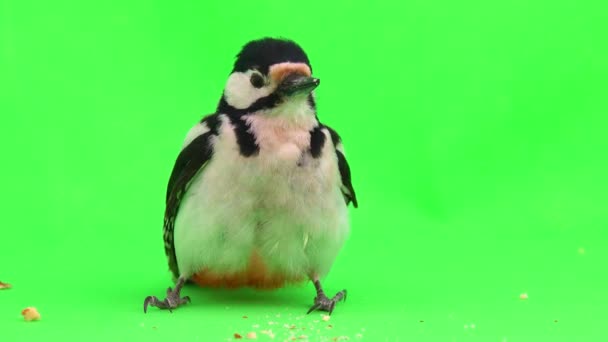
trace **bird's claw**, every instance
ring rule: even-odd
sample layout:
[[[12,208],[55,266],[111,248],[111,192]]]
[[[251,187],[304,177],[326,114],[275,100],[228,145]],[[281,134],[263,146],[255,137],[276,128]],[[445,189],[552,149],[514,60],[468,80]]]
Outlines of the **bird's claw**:
[[[180,298],[179,291],[175,291],[168,287],[167,293],[167,297],[163,300],[159,300],[156,296],[149,296],[145,298],[144,303],[144,313],[147,313],[148,306],[157,307],[161,309],[166,309],[172,312],[176,308],[181,305],[192,302],[189,296],[187,296]]]
[[[336,294],[333,298],[329,299],[328,297],[323,294],[317,296],[314,300],[314,305],[308,310],[307,315],[316,310],[327,311],[331,315],[335,307],[336,303],[341,300],[346,301],[347,290],[342,290]]]

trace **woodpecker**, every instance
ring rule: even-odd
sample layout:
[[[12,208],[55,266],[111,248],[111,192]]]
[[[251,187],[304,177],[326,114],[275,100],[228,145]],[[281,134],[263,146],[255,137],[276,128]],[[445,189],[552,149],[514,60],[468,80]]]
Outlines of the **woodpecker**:
[[[263,38],[246,43],[237,55],[215,113],[205,116],[188,131],[168,181],[163,231],[164,245],[174,286],[167,289],[165,300],[150,295],[144,299],[144,313],[151,306],[171,310],[191,301],[188,296],[182,297],[180,293],[185,283],[190,282],[202,287],[277,289],[286,285],[312,281],[316,290],[316,295],[308,313],[318,310],[332,313],[337,302],[346,299],[347,291],[343,289],[330,299],[324,292],[320,281],[326,276],[350,233],[348,206],[358,207],[341,138],[336,131],[318,120],[314,91],[321,82],[312,76],[312,68],[306,53],[295,41],[281,38]]]

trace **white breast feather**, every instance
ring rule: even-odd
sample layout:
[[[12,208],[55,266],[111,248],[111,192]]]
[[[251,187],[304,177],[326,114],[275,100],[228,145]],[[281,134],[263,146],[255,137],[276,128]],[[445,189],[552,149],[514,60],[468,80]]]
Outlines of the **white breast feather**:
[[[219,273],[229,273],[243,270],[246,266],[252,251],[256,250],[270,269],[288,275],[313,275],[324,276],[329,270],[336,256],[349,233],[347,210],[340,189],[341,182],[331,138],[327,130],[322,130],[326,137],[321,156],[316,160],[306,153],[309,147],[310,131],[316,123],[312,114],[293,117],[253,115],[245,117],[256,137],[260,150],[258,156],[244,157],[240,155],[233,128],[227,117],[222,114],[220,135],[214,142],[214,157],[194,179],[182,202],[175,224],[175,246],[179,269],[185,275],[190,275],[206,268]]]

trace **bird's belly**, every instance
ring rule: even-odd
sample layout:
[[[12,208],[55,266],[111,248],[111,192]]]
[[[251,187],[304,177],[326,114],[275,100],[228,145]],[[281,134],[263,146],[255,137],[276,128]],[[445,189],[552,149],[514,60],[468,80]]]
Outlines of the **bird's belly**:
[[[202,287],[222,287],[226,288],[249,287],[264,289],[274,289],[279,288],[287,284],[298,283],[307,279],[302,275],[298,276],[288,275],[283,272],[277,271],[273,272],[269,270],[266,264],[257,251],[253,250],[246,267],[242,270],[233,272],[220,271],[213,271],[205,267],[201,270],[195,273],[191,278],[193,282]]]
[[[195,177],[178,213],[175,231],[175,247],[178,264],[181,272],[192,276],[192,280],[201,285],[230,287],[249,286],[265,288],[279,287],[286,283],[300,282],[315,274],[324,275],[329,269],[348,234],[347,210],[337,182],[337,172],[328,161],[313,160],[311,156],[293,159],[293,152],[287,151],[283,158],[277,155],[242,158],[236,162],[230,158],[215,159],[207,166],[204,172]]]

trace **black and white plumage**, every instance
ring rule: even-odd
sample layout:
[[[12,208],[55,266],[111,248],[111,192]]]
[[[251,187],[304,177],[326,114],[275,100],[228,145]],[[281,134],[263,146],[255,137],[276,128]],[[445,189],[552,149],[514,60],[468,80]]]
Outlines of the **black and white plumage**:
[[[215,114],[206,116],[188,132],[171,174],[167,190],[164,226],[164,241],[170,269],[177,284],[162,302],[152,295],[145,299],[144,310],[150,305],[171,309],[189,300],[178,296],[184,281],[190,280],[202,286],[248,286],[272,288],[309,279],[315,284],[317,295],[313,309],[332,311],[336,302],[347,294],[343,290],[332,299],[325,297],[319,279],[326,275],[349,234],[348,205],[358,206],[340,136],[335,130],[318,121],[313,91],[320,81],[312,77],[312,69],[306,53],[293,41],[267,38],[247,43],[238,55]]]

